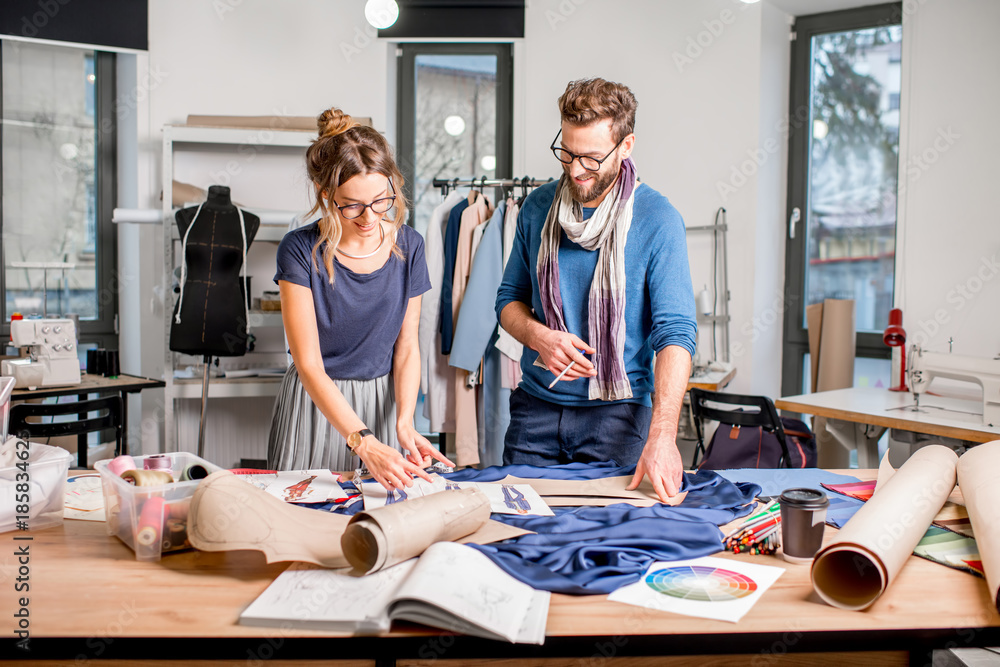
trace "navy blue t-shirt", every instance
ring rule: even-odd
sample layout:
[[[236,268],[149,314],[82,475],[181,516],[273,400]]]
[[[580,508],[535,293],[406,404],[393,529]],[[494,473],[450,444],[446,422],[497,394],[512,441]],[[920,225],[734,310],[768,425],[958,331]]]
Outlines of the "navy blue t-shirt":
[[[334,260],[335,281],[331,287],[322,259],[325,243],[317,249],[316,260],[318,271],[313,267],[312,250],[318,238],[318,223],[314,222],[286,234],[280,244],[277,252],[275,282],[282,280],[309,288],[313,295],[321,350],[326,371],[334,379],[373,379],[390,373],[394,346],[399,334],[410,298],[424,293],[431,288],[425,257],[423,238],[413,229],[405,225],[397,232],[397,244],[404,257],[403,261],[392,254],[382,267],[369,274],[358,274]]]

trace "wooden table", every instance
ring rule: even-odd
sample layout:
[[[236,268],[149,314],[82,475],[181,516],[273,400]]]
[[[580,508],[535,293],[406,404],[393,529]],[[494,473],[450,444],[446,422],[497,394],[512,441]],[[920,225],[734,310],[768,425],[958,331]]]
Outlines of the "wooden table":
[[[967,399],[925,394],[920,400],[920,411],[913,411],[914,401],[912,393],[892,392],[886,389],[856,387],[781,398],[774,402],[778,409],[824,417],[835,421],[827,423],[831,432],[845,447],[858,449],[858,467],[865,468],[878,466],[877,443],[887,428],[898,429],[980,443],[1000,439],[1000,428],[987,426],[982,423],[982,403]]]
[[[690,377],[688,383],[686,391],[690,391],[691,388],[697,388],[710,391],[720,391],[732,381],[736,374],[736,369],[735,367],[727,371],[710,371]]]
[[[123,400],[122,422],[122,454],[128,454],[128,442],[127,395],[140,392],[144,389],[166,386],[163,381],[144,377],[121,374],[115,377],[108,377],[83,373],[79,384],[59,387],[42,387],[34,390],[24,389],[14,389],[11,396],[12,401],[76,395],[80,400],[84,400],[88,394],[108,395],[118,393]],[[78,465],[83,468],[87,468],[87,452],[86,435],[80,435],[79,439],[78,454]]]
[[[206,553],[193,551],[170,554],[158,562],[136,562],[128,547],[106,534],[104,523],[66,521],[63,526],[33,533],[6,533],[0,565],[0,609],[16,608],[12,582],[18,574],[14,546],[29,546],[31,657],[86,664],[97,659],[222,659],[254,662],[271,657],[289,661],[310,658],[332,660],[369,660],[363,664],[420,664],[469,665],[477,658],[530,660],[530,664],[547,664],[540,659],[560,657],[548,665],[614,665],[607,657],[674,656],[626,663],[630,665],[733,664],[734,658],[755,665],[779,664],[786,653],[797,654],[800,664],[928,664],[932,648],[1000,645],[1000,617],[993,606],[983,579],[912,556],[891,588],[866,612],[843,611],[826,605],[812,592],[807,566],[788,564],[777,557],[722,554],[717,556],[784,567],[786,571],[739,624],[683,616],[610,602],[603,596],[552,595],[545,646],[516,645],[438,632],[419,626],[396,624],[391,633],[371,638],[293,629],[238,626],[238,615],[287,565],[267,565],[259,552]],[[874,471],[850,470],[861,478],[874,478]],[[13,629],[9,613],[2,631],[7,638]],[[837,532],[827,526],[827,542]],[[13,648],[2,655],[22,656]]]

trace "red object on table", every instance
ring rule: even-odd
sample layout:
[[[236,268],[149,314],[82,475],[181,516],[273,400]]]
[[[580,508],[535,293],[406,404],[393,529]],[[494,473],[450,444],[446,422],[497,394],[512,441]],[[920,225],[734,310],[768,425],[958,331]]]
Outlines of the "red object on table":
[[[902,326],[902,321],[903,315],[901,309],[895,308],[889,312],[889,323],[883,334],[883,341],[888,347],[901,347],[900,377],[898,386],[890,387],[889,391],[906,392],[910,391],[907,386],[905,377],[906,369],[906,333]]]

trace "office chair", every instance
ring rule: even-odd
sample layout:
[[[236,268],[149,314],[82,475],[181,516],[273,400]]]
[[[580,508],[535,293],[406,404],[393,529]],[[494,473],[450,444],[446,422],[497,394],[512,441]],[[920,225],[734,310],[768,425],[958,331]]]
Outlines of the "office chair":
[[[690,391],[690,401],[697,437],[697,443],[691,468],[696,469],[700,457],[706,450],[704,439],[704,420],[713,420],[731,426],[740,426],[759,427],[766,431],[774,434],[782,450],[779,467],[792,467],[784,430],[781,420],[771,399],[764,396],[752,396],[715,392],[692,387]],[[706,403],[711,403],[736,407],[726,409],[710,406]]]
[[[115,430],[115,456],[121,453],[123,436],[122,429],[123,402],[120,395],[114,395],[78,401],[57,403],[19,403],[11,406],[9,418],[9,432],[23,439],[73,435],[81,436],[78,448],[78,463],[81,468],[87,468],[87,451],[86,434],[111,429]],[[28,421],[28,417],[51,417],[63,415],[75,415],[79,418],[73,421],[49,422]],[[89,412],[100,412],[99,416],[87,417]]]

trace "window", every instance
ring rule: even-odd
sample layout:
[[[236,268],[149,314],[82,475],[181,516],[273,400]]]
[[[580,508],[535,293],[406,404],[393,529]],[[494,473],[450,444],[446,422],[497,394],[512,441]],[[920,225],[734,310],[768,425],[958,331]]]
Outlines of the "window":
[[[786,263],[786,311],[782,393],[800,393],[807,390],[803,382],[803,357],[809,352],[804,307],[830,298],[855,300],[857,357],[888,360],[890,350],[880,341],[893,300],[895,252],[901,41],[900,10],[895,4],[813,16],[796,20],[792,57],[789,159],[789,219],[799,218],[797,225],[789,224]],[[862,364],[875,387],[879,385],[882,363]]]
[[[110,221],[115,199],[115,136],[114,91],[115,55],[86,49],[3,39],[0,72],[2,116],[0,185],[3,269],[0,280],[4,295],[2,318],[4,336],[8,333],[11,313],[56,315],[79,314],[81,341],[118,347],[114,328],[117,300],[115,232]]]
[[[503,178],[511,176],[511,53],[509,44],[409,44],[401,44],[399,92],[400,105],[399,126],[399,163],[407,182],[406,192],[412,204],[411,223],[422,234],[426,229],[431,211],[441,202],[440,191],[433,187],[434,178]]]

